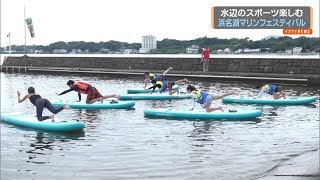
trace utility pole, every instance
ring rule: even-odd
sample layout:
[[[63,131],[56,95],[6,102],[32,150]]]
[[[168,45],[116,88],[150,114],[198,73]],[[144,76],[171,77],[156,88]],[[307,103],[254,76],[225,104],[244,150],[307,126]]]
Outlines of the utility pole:
[[[24,29],[25,39],[25,43],[24,50],[26,56],[26,50],[27,52],[26,47],[26,22],[25,21],[26,17],[26,13],[25,4],[24,6],[24,22],[23,20],[24,24]]]
[[[10,41],[11,35],[9,31],[9,34],[7,36],[9,39],[9,55],[11,55],[11,45]]]

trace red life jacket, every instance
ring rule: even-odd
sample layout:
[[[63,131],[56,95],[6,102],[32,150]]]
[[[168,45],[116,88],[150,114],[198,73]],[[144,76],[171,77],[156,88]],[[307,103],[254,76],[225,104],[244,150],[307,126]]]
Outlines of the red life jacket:
[[[77,82],[72,85],[74,86],[78,86],[79,88],[78,93],[80,93],[87,94],[87,93],[90,89],[88,88],[91,88],[91,85],[86,83],[81,82]]]

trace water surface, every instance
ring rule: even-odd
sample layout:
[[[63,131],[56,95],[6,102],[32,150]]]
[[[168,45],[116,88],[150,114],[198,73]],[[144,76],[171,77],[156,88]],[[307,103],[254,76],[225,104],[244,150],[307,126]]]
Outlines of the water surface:
[[[190,99],[171,101],[137,101],[134,109],[122,110],[64,110],[56,116],[62,118],[79,120],[85,123],[86,127],[83,132],[69,133],[54,133],[19,127],[1,122],[1,179],[168,179],[254,179],[263,175],[273,168],[294,156],[319,148],[319,100],[313,104],[302,106],[267,106],[224,104],[220,101],[216,101],[214,105],[221,105],[226,109],[261,109],[264,116],[248,121],[197,121],[183,120],[151,119],[144,117],[143,110],[152,107],[160,107],[187,108],[193,106]],[[73,100],[77,98],[77,93],[73,92],[58,97],[55,93],[68,89],[66,83],[69,79],[85,81],[97,87],[102,94],[125,93],[128,87],[143,87],[142,80],[131,79],[112,79],[106,76],[60,75],[14,74],[7,74],[1,73],[1,111],[21,111],[35,114],[35,108],[28,100],[18,105],[16,91],[20,90],[24,96],[29,86],[34,86],[37,92],[51,101],[61,98]],[[214,95],[230,90],[236,91],[239,95],[250,96],[257,94],[254,88],[255,84],[248,84],[233,82],[200,82],[191,82],[201,89],[205,89]],[[320,90],[316,87],[294,86],[287,85],[282,87],[289,96],[319,96]]]

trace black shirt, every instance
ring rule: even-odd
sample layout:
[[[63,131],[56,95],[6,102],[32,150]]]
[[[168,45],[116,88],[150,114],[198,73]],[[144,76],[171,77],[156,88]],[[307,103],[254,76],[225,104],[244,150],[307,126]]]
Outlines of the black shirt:
[[[31,95],[30,98],[29,98],[31,103],[36,106],[35,103],[36,99],[41,98],[41,96],[39,95]]]

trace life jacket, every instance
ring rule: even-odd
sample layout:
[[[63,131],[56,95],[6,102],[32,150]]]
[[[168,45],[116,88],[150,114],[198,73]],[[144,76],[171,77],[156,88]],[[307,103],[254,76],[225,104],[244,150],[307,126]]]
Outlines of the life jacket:
[[[151,80],[162,81],[162,76],[151,74],[153,73],[149,73],[149,79]]]
[[[72,85],[74,86],[78,86],[79,88],[80,89],[76,92],[80,93],[87,94],[89,90],[93,89],[91,88],[93,87],[89,84],[81,82],[77,82]]]
[[[267,90],[267,94],[273,95],[274,92],[276,88],[276,86],[272,84],[266,84],[262,87],[265,88]]]
[[[168,82],[158,81],[155,83],[158,84],[161,86],[160,91],[160,93],[167,91],[168,87]]]
[[[193,90],[192,93],[195,93],[197,96],[198,97],[196,102],[200,104],[203,104],[204,103],[206,99],[209,94],[203,91],[195,90]]]

